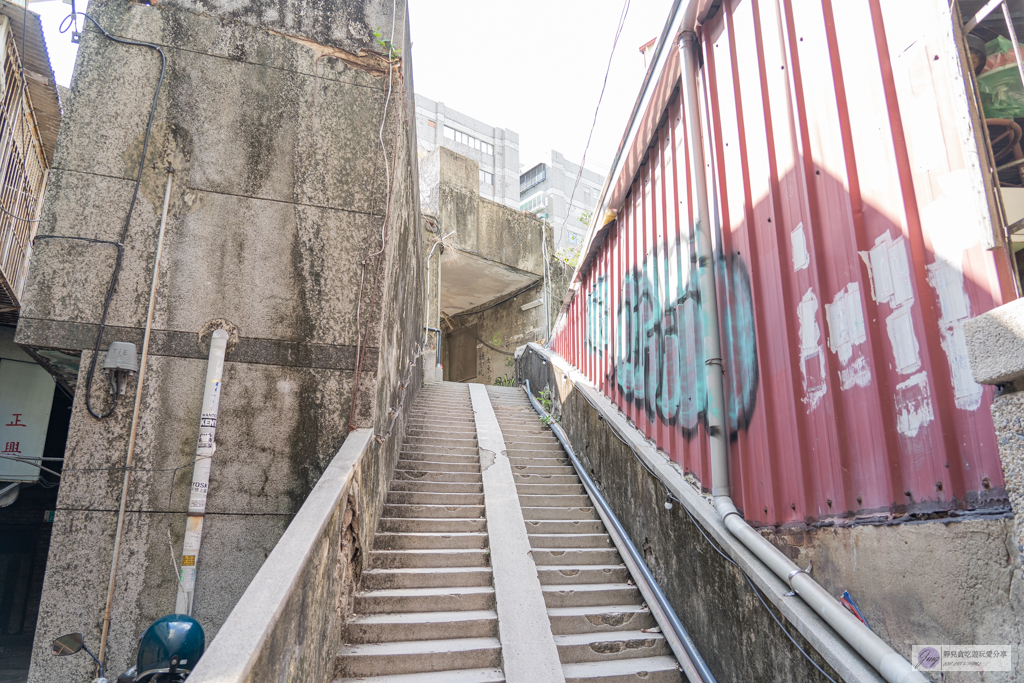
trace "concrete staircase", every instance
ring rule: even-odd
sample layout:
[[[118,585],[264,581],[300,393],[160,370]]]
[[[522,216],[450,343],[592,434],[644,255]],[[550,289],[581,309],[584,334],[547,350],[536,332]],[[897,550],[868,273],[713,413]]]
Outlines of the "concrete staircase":
[[[504,438],[547,608],[566,683],[581,681],[658,683],[684,680],[675,658],[634,584],[569,459],[549,427],[543,424],[521,388],[488,387],[487,391]]]
[[[381,683],[487,683],[503,681],[483,500],[483,489],[473,412],[466,384],[435,383],[424,386],[410,412],[409,426],[370,556],[354,606],[355,615],[346,626],[346,644],[337,655],[335,675],[342,681],[360,680]]]
[[[377,683],[487,683],[504,681],[501,645],[518,624],[505,610],[500,638],[490,559],[481,458],[468,384],[434,383],[425,385],[411,410],[406,437],[362,581],[336,662],[335,683],[359,680]],[[631,578],[563,449],[549,428],[542,424],[521,388],[487,387],[486,394],[496,417],[512,471],[516,494],[508,483],[508,500],[518,498],[543,598],[542,606],[535,581],[531,593],[541,625],[545,607],[551,633],[533,627],[527,635],[547,638],[551,674],[510,683],[546,683],[560,672],[566,682],[635,683],[682,682],[679,666]],[[520,581],[498,597],[520,605]],[[515,653],[520,664],[532,651]]]

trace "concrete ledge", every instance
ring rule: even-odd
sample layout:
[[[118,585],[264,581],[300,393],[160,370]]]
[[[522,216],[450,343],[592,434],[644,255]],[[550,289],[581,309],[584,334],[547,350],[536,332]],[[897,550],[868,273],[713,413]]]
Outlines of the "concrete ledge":
[[[299,342],[277,339],[262,339],[242,336],[227,354],[226,362],[339,370],[353,370],[355,366],[356,347],[349,345],[333,345]],[[69,321],[46,320],[23,317],[19,322],[16,343],[36,348],[52,348],[70,351],[93,350],[98,324]],[[201,346],[199,333],[172,330],[153,329],[148,352],[152,355],[185,358],[206,359],[209,351]],[[144,328],[107,325],[103,339],[132,342],[141,348],[144,333]],[[368,346],[364,358],[364,372],[372,373],[377,365],[379,348]]]
[[[371,429],[360,429],[351,433],[235,607],[189,678],[191,683],[245,683],[259,681],[302,680],[329,680],[336,656],[331,633],[336,635],[341,571],[337,571],[338,543],[344,522],[347,494],[368,449],[373,433]]]
[[[963,326],[971,368],[975,381],[981,384],[1002,384],[1024,377],[1024,299],[1018,299],[966,321]]]
[[[884,679],[824,621],[802,599],[783,596],[789,589],[778,577],[732,535],[724,525],[715,510],[711,498],[701,495],[685,477],[678,465],[672,462],[629,423],[613,404],[564,358],[531,342],[524,355],[524,360],[533,354],[547,364],[550,373],[547,378],[531,377],[532,388],[539,392],[547,383],[554,391],[555,399],[562,402],[563,425],[571,440],[574,436],[566,401],[572,392],[582,394],[591,407],[619,434],[666,488],[681,502],[713,541],[735,561],[765,595],[773,608],[784,617],[843,680],[884,683]],[[622,519],[639,516],[637,510],[619,510],[615,512]],[[684,625],[693,633],[685,612],[674,605]],[[725,672],[712,670],[720,680],[729,680]],[[764,611],[762,607],[751,597],[752,609]],[[639,548],[646,539],[633,538]],[[582,455],[587,449],[575,448]],[[706,659],[709,653],[702,649],[702,654]],[[610,486],[613,482],[605,482],[601,487]],[[598,440],[590,438],[591,445]]]

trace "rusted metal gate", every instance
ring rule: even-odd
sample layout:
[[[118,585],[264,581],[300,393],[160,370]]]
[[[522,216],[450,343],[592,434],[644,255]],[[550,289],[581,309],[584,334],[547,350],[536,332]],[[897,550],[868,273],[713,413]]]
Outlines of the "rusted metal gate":
[[[679,53],[670,56],[621,174],[610,181],[607,206],[618,214],[610,229],[596,232],[578,274],[579,288],[560,319],[552,347],[583,371],[649,438],[708,487],[710,480],[705,421],[704,357],[695,250],[693,172],[707,172],[717,221],[717,268],[734,498],[753,524],[784,524],[847,515],[973,508],[1006,501],[990,410],[992,391],[971,379],[961,322],[1013,298],[1012,275],[992,229],[992,202],[984,184],[985,152],[979,154],[947,0],[725,0],[716,15],[702,26],[705,169],[691,168],[679,96]]]

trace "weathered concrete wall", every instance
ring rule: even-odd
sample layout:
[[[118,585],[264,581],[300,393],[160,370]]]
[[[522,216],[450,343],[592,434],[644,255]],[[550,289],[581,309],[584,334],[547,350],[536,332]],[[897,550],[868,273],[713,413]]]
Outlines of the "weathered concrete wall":
[[[1006,491],[1016,520],[1013,543],[1019,561],[1024,560],[1024,299],[1018,299],[965,322],[964,330],[973,377],[979,384],[994,384],[1000,387],[993,400],[991,408],[1005,480]]]
[[[1023,644],[1024,602],[1021,561],[1013,550],[1012,519],[1002,518],[946,519],[892,525],[763,530],[764,535],[802,567],[813,559],[813,575],[834,597],[849,589],[873,630],[907,658],[917,644],[1012,644],[1016,671],[985,675],[985,681],[1008,681],[1021,675],[1019,652]],[[783,635],[735,567],[727,563],[709,545],[677,503],[672,510],[665,510],[665,487],[644,469],[635,456],[613,433],[570,376],[562,379],[569,366],[554,368],[530,348],[520,361],[520,375],[530,380],[535,393],[550,387],[565,429],[581,459],[616,512],[719,680],[754,681],[824,681]],[[783,613],[783,623],[806,650],[810,644]],[[797,600],[781,597],[785,584],[773,580],[778,588],[768,604]],[[680,481],[686,476],[673,465]],[[817,628],[832,633],[823,623]],[[694,491],[699,484],[688,479]]]
[[[420,184],[423,189],[422,204],[423,210],[437,216],[444,234],[455,231],[451,239],[461,249],[524,272],[541,275],[543,263],[541,222],[531,215],[478,196],[478,163],[440,146],[421,160]]]
[[[210,329],[224,323],[233,333],[227,357],[194,611],[211,640],[348,433],[354,372],[361,352],[362,370],[353,426],[371,426],[383,439],[391,423],[390,409],[411,402],[417,382],[404,382],[418,351],[408,321],[421,315],[416,157],[404,3],[399,3],[395,26],[402,59],[390,71],[371,32],[390,28],[392,3],[382,0],[339,0],[325,4],[296,1],[287,8],[253,5],[225,7],[172,1],[153,6],[94,0],[89,11],[111,34],[161,44],[168,61],[140,194],[125,245],[125,261],[104,339],[141,343],[168,161],[175,172],[129,495],[106,662],[115,671],[127,667],[144,626],[174,609],[176,578],[167,558],[180,556]],[[83,354],[30,676],[33,683],[85,680],[91,668],[83,658],[52,658],[48,640],[67,631],[83,631],[90,646],[99,644],[135,385],[112,417],[99,423],[85,412],[83,383],[115,254],[109,246],[47,238],[36,245],[17,342],[38,352],[56,348]],[[160,63],[152,50],[110,43],[88,25],[82,40],[39,233],[117,240],[132,191],[134,175]],[[358,488],[358,542],[368,545],[403,430],[400,418],[383,443],[376,443]],[[102,373],[94,380],[93,405],[108,405]],[[377,139],[390,82],[391,93],[384,121],[384,150]],[[389,188],[383,164],[391,165]]]
[[[457,328],[477,326],[477,375],[473,382],[517,386],[514,352],[517,347],[532,341],[544,341],[544,306],[540,305],[525,311],[520,307],[543,298],[543,282],[499,303],[451,317]]]

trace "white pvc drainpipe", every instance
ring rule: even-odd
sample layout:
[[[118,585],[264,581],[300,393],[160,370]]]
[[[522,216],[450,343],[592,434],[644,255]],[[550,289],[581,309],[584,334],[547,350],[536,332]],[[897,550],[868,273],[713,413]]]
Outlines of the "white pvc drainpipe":
[[[126,508],[127,496],[136,440],[139,414],[147,364],[148,348],[150,340],[161,257],[174,171],[173,167],[169,166],[155,256],[148,309],[132,419],[120,501],[115,534],[115,538],[105,606],[98,660],[101,664],[104,660],[107,639],[109,631],[116,576]]]
[[[215,435],[222,384],[223,369],[229,333],[221,328],[212,333],[200,420],[200,427],[195,459],[184,539],[175,612],[182,614],[191,614],[195,589],[197,561],[201,542],[212,460],[216,448]]]
[[[848,611],[830,594],[779,550],[765,539],[742,518],[731,498],[728,462],[728,433],[725,421],[723,370],[722,366],[714,255],[704,157],[697,75],[699,66],[697,60],[700,41],[694,32],[698,0],[688,0],[680,24],[679,45],[691,160],[695,180],[698,215],[696,228],[702,317],[705,321],[703,343],[708,355],[705,365],[708,397],[708,428],[711,458],[712,493],[716,509],[728,530],[782,579],[845,640],[890,683],[927,683],[927,678]]]

